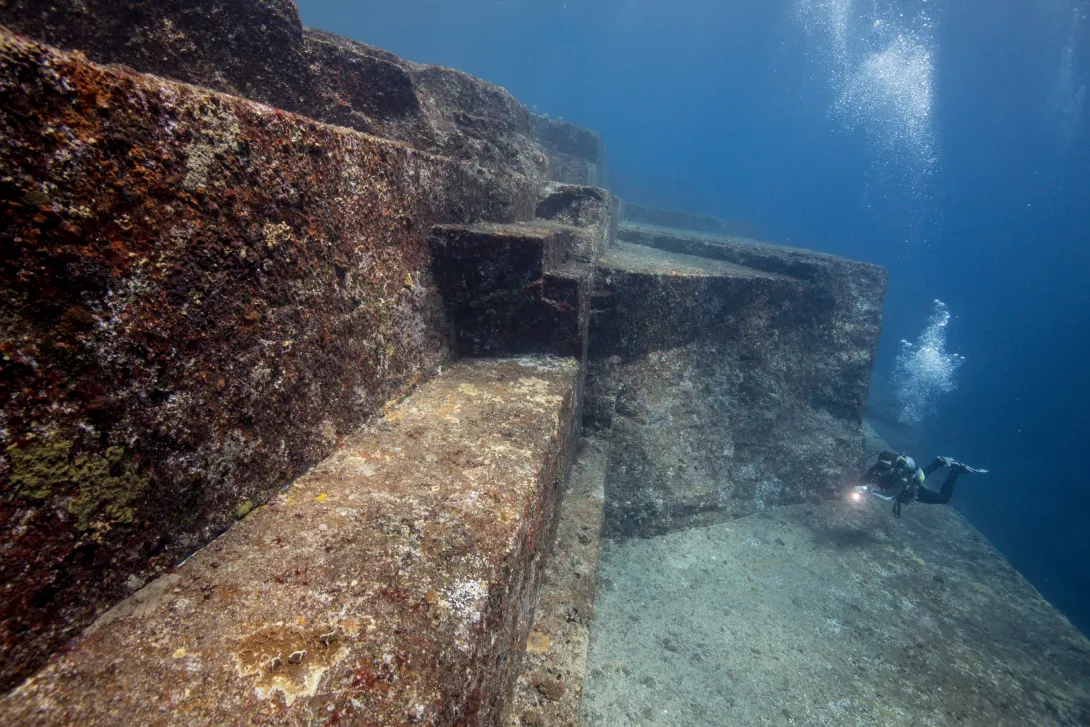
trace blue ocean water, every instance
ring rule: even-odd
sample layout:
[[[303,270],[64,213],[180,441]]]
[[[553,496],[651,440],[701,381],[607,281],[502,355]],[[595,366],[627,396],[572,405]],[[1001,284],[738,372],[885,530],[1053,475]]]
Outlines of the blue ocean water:
[[[344,0],[298,0],[304,23],[387,49],[412,60],[456,67],[505,87],[534,110],[599,131],[607,142],[613,190],[628,201],[737,219],[757,225],[772,240],[880,263],[891,272],[877,372],[893,377],[902,340],[918,341],[939,299],[946,305],[945,353],[965,357],[951,374],[952,391],[933,390],[919,409],[917,460],[945,454],[991,470],[986,477],[963,481],[952,502],[1069,618],[1090,634],[1090,463],[1090,284],[1090,111],[1086,97],[1090,76],[1090,3],[1085,0],[411,0],[371,4]]]

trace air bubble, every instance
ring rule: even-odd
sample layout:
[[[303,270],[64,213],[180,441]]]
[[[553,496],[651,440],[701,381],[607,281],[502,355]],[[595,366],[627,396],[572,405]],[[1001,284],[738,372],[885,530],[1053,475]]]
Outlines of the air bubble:
[[[965,360],[963,356],[946,352],[946,329],[951,317],[944,302],[936,299],[928,325],[915,344],[901,340],[901,351],[897,357],[893,375],[896,396],[900,405],[899,420],[907,424],[917,424],[931,412],[938,397],[956,390],[955,373]]]

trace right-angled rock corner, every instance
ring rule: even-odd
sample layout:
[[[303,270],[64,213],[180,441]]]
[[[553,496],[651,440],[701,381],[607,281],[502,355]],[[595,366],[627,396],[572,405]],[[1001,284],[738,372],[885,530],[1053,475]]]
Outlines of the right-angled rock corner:
[[[880,328],[887,273],[878,266],[811,252],[689,230],[625,223],[619,227],[618,242],[599,262],[599,283],[592,299],[591,340],[584,426],[609,433],[612,445],[606,502],[606,532],[617,535],[651,535],[736,517],[781,504],[831,495],[862,456],[861,419]]]

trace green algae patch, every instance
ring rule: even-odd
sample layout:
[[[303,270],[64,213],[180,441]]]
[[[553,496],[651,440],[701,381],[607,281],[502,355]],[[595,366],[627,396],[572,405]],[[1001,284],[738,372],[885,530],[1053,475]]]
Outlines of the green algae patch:
[[[76,494],[66,507],[75,517],[77,531],[87,531],[97,521],[128,523],[134,519],[132,504],[147,487],[149,476],[139,474],[138,466],[127,457],[123,447],[109,447],[104,454],[90,454],[71,459],[72,442],[57,437],[32,441],[22,446],[11,445],[7,448],[11,469],[11,480],[14,492],[20,497],[39,500],[47,499],[58,493],[75,490]]]
[[[247,516],[254,508],[254,504],[252,500],[248,499],[236,507],[235,514],[236,519],[240,520]]]
[[[39,500],[48,499],[53,494],[54,486],[68,482],[71,476],[69,458],[71,443],[66,441],[52,441],[44,442],[35,440],[23,446],[11,445],[6,449],[11,469],[11,483],[15,494],[23,498]]]

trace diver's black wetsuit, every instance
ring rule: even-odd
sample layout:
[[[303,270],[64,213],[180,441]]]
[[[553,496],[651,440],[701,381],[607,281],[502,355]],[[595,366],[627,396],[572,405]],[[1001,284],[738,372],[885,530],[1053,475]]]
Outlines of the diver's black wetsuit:
[[[915,497],[919,502],[930,504],[945,504],[949,502],[953,494],[957,479],[962,470],[958,468],[951,468],[939,492],[920,486]],[[923,468],[925,479],[937,469],[947,465],[942,459],[938,458]]]
[[[949,458],[938,458],[922,469],[917,468],[911,459],[892,451],[881,452],[878,461],[865,472],[863,482],[876,486],[887,498],[895,497],[895,514],[899,514],[901,504],[917,501],[927,504],[947,504],[953,495],[958,476],[963,470],[963,465]],[[927,477],[940,467],[949,467],[950,471],[939,492],[922,486]]]

